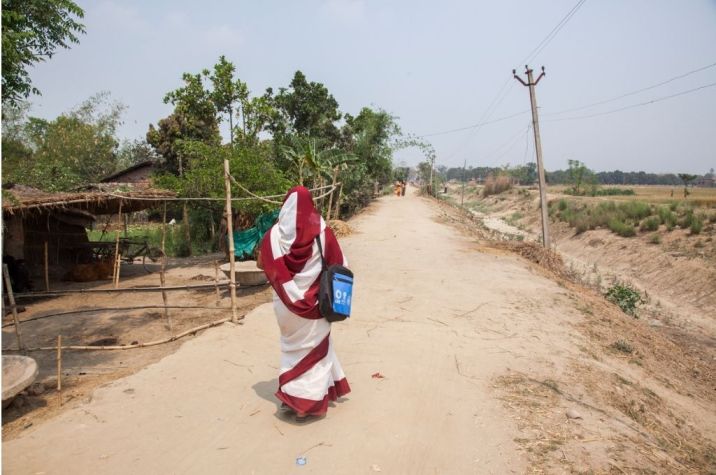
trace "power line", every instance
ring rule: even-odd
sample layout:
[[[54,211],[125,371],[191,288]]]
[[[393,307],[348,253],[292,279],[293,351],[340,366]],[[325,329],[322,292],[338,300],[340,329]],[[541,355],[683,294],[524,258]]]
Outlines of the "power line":
[[[475,129],[474,133],[468,136],[464,142],[445,158],[446,162],[466,146],[479,132],[482,126],[510,118],[525,113],[527,111],[505,117],[491,121],[488,120],[507,96],[514,84],[508,77],[498,91],[498,92],[486,109],[478,123],[473,125],[440,132],[421,135],[421,137],[426,137],[442,135],[470,129]],[[546,47],[586,1],[587,0],[579,0],[525,58],[520,62],[525,63],[533,59]]]
[[[550,116],[577,111],[608,103],[643,92],[656,88],[705,70],[716,66],[716,61],[714,63],[698,68],[671,78],[653,85],[649,86],[633,91],[611,98],[585,105],[556,112],[549,113],[544,115]]]
[[[541,52],[556,36],[559,32],[581,7],[587,0],[579,0],[575,5],[555,26],[548,34],[520,63],[523,64],[527,64],[536,58]]]
[[[492,121],[483,122],[467,126],[429,134],[419,135],[419,137],[429,137],[443,135],[467,130],[482,126],[499,122],[513,118],[524,114],[529,112],[529,110],[525,110],[520,112],[499,118],[491,120]]]
[[[562,118],[560,119],[548,119],[546,120],[552,122],[557,121],[565,121],[583,119],[607,115],[635,108],[653,104],[659,102],[684,95],[699,91],[707,88],[716,86],[716,82],[684,91],[637,104],[635,104],[612,110],[594,114],[582,116]]]

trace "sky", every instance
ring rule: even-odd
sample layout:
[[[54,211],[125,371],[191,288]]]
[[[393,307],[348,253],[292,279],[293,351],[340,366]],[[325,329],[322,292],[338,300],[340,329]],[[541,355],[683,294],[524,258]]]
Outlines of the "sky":
[[[704,173],[716,165],[716,0],[586,0],[536,55],[530,55],[577,4],[577,0],[431,1],[415,0],[189,1],[81,0],[77,2],[85,11],[86,34],[68,50],[63,50],[31,70],[31,79],[43,94],[32,98],[31,115],[52,119],[101,90],[127,106],[119,135],[126,139],[143,139],[149,126],[172,112],[162,100],[165,93],[180,86],[182,73],[210,68],[222,53],[237,66],[239,76],[256,96],[269,87],[287,86],[296,70],[302,70],[309,80],[324,83],[344,112],[355,114],[364,106],[381,108],[395,116],[403,132],[422,136],[437,149],[436,165],[477,166],[521,165],[535,159],[528,89],[511,78],[513,68],[523,75],[526,58],[537,73],[542,65],[547,72],[536,88],[544,162],[548,170],[566,168],[568,159],[580,160],[593,170]],[[563,112],[646,88],[704,67],[701,71],[633,95],[577,111]],[[411,148],[396,152],[395,163],[413,165],[424,159],[419,149]],[[498,122],[451,133],[432,135],[506,117]],[[653,100],[703,87],[708,87],[649,104]]]

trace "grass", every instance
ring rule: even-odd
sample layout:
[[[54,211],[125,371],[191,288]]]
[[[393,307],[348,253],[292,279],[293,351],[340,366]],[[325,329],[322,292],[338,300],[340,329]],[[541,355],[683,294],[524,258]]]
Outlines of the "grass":
[[[188,255],[187,243],[186,243],[184,230],[181,225],[176,225],[172,226],[167,226],[165,245],[165,250],[168,257],[183,257]],[[129,226],[126,238],[139,241],[146,241],[150,247],[161,248],[161,241],[162,231],[160,225],[143,225],[139,226]],[[200,229],[196,230],[192,229],[192,254],[197,255],[213,251],[211,242],[209,238],[205,236],[198,236],[197,233]],[[102,235],[101,230],[88,230],[88,237],[90,241],[107,241],[114,242],[116,236],[115,232],[109,232]],[[120,231],[120,237],[125,237],[124,232]]]
[[[654,231],[658,230],[661,223],[661,220],[659,216],[655,215],[646,218],[641,222],[640,227],[640,231]]]
[[[634,195],[611,195],[615,200],[622,201],[638,200],[656,204],[666,204],[683,199],[683,186],[636,185],[632,185],[628,188],[634,191]],[[709,188],[695,187],[690,190],[690,194],[687,201],[697,206],[716,207],[716,188]],[[562,185],[551,185],[548,190],[549,194],[562,193],[570,186]],[[617,187],[604,185],[598,189],[602,190],[609,190]]]
[[[623,237],[632,237],[637,235],[637,229],[641,232],[656,232],[663,223],[667,231],[671,231],[677,226],[683,229],[690,229],[692,235],[700,234],[704,228],[704,224],[709,222],[713,217],[706,211],[695,211],[694,204],[688,201],[674,202],[667,204],[657,205],[638,200],[626,201],[591,201],[579,199],[567,199],[563,198],[549,203],[549,213],[551,217],[569,224],[579,234],[596,228],[607,228],[616,234]]]
[[[630,354],[634,351],[633,347],[629,343],[624,340],[617,340],[609,346],[618,351],[626,354]],[[629,381],[624,380],[628,385]],[[621,380],[621,377],[617,375]]]

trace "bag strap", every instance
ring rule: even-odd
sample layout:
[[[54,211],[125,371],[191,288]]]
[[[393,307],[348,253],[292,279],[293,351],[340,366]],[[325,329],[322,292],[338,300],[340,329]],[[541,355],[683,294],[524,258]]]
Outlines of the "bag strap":
[[[318,247],[320,256],[321,256],[322,266],[322,270],[326,272],[327,268],[326,263],[323,255],[323,251],[321,242],[320,237],[320,233],[315,237]]]

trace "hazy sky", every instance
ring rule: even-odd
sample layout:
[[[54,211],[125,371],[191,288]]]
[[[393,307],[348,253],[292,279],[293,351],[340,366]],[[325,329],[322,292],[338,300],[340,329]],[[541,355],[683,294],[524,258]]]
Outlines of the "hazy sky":
[[[82,1],[87,32],[78,44],[33,69],[31,79],[44,95],[33,98],[33,114],[51,119],[99,91],[107,90],[128,107],[120,134],[129,139],[144,137],[147,127],[172,111],[161,99],[166,92],[179,86],[181,74],[211,67],[222,53],[237,66],[239,75],[257,96],[267,87],[286,86],[298,68],[311,80],[324,83],[340,104],[341,111],[355,114],[365,105],[383,108],[397,117],[404,132],[424,135],[472,125],[488,117],[493,120],[529,110],[528,90],[511,79],[511,69],[524,70],[520,63],[575,5],[577,0],[446,1],[397,0],[228,1]],[[546,67],[547,75],[537,87],[544,157],[547,169],[565,168],[567,159],[579,159],[595,170],[635,170],[703,173],[716,166],[716,86],[656,103],[596,117],[556,121],[609,111],[716,83],[716,66],[635,95],[570,113],[553,114],[625,94],[716,63],[716,0],[587,0],[530,65]],[[437,163],[452,166],[521,164],[534,159],[529,112],[474,130],[427,137],[437,150]],[[396,159],[412,165],[423,159],[415,148],[399,152]],[[490,114],[486,111],[504,85],[504,97]]]

